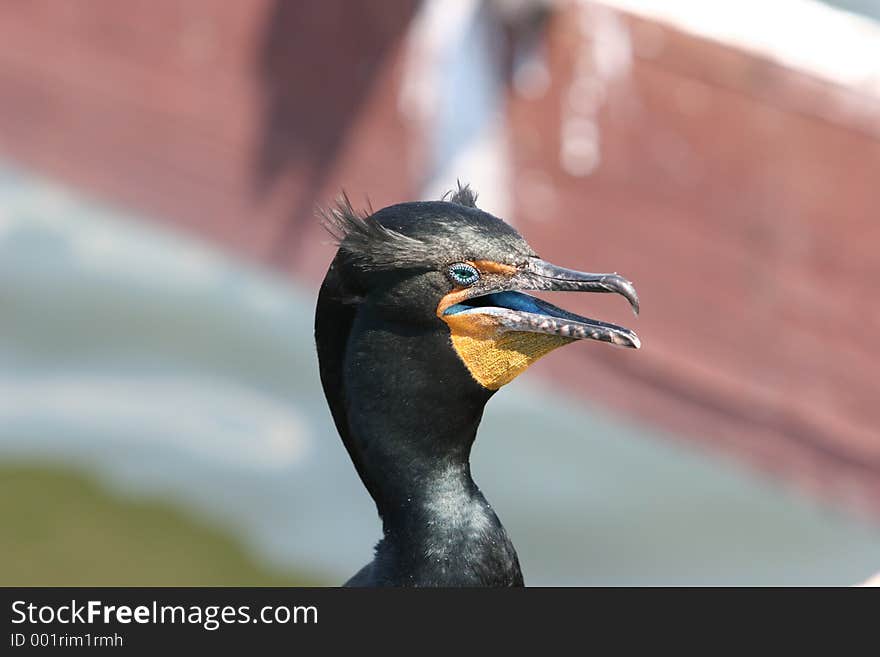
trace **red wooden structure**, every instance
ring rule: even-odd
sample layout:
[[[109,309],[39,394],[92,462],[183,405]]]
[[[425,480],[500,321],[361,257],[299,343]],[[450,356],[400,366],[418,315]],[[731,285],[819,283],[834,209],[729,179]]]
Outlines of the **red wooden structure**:
[[[646,345],[637,353],[597,348],[573,349],[537,365],[540,372],[583,382],[573,391],[740,459],[816,493],[880,517],[880,347],[874,337],[880,330],[877,187],[880,168],[880,97],[645,18],[573,4],[556,7],[541,27],[549,77],[540,93],[523,94],[510,84],[506,100],[513,220],[539,252],[563,264],[597,270],[618,269],[636,282],[642,298],[643,317],[634,321],[614,299],[571,299],[572,309],[631,325]],[[330,248],[312,216],[315,204],[328,202],[343,186],[354,200],[369,196],[374,206],[417,197],[425,175],[424,139],[419,126],[400,111],[400,90],[408,56],[406,34],[419,7],[410,0],[341,2],[297,3],[263,0],[229,3],[188,0],[0,3],[0,156],[200,234],[255,260],[270,262],[315,283],[329,260]],[[606,62],[601,50],[609,31],[629,49]]]

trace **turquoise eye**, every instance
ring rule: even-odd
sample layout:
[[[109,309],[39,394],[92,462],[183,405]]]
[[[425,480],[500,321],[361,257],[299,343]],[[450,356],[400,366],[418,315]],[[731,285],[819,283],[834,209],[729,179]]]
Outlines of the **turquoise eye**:
[[[466,263],[458,263],[450,266],[448,272],[451,279],[456,285],[463,286],[470,286],[479,280],[480,275],[477,269]]]

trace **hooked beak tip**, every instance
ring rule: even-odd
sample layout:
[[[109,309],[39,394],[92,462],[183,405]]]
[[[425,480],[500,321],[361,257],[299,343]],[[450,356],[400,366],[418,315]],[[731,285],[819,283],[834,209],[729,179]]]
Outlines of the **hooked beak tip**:
[[[635,316],[638,316],[640,312],[640,303],[638,295],[633,284],[629,281],[624,279],[626,286],[626,292],[624,295],[629,302]]]
[[[634,315],[638,316],[640,311],[640,304],[638,295],[632,282],[616,273],[606,277],[602,282],[607,291],[617,293],[624,297],[629,303]]]
[[[640,304],[638,295],[632,282],[622,277],[619,277],[620,281],[620,285],[617,291],[628,300],[635,316],[639,315],[640,309]]]

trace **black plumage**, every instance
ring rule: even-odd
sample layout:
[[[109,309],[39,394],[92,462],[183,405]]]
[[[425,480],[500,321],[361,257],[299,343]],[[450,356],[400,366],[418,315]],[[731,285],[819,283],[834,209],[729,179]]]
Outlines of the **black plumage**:
[[[383,525],[383,536],[376,547],[374,560],[347,582],[351,586],[416,586],[449,585],[514,586],[523,584],[517,553],[500,521],[471,477],[469,457],[485,405],[496,390],[494,375],[504,382],[519,372],[503,370],[521,355],[526,365],[546,351],[576,339],[591,338],[637,348],[639,339],[629,330],[575,315],[519,292],[525,289],[570,289],[622,293],[637,308],[633,285],[615,274],[585,274],[555,267],[539,259],[522,237],[505,222],[476,208],[476,194],[463,185],[447,201],[402,203],[368,215],[357,215],[346,198],[324,217],[340,246],[322,285],[316,309],[315,332],[322,383],[336,427],[362,481],[375,502]],[[452,267],[475,272],[478,280],[462,284]]]

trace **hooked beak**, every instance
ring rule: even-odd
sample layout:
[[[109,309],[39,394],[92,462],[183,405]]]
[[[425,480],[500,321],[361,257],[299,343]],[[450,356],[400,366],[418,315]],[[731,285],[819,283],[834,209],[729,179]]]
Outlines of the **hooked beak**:
[[[581,291],[620,294],[628,300],[635,315],[639,314],[639,300],[634,285],[628,280],[616,273],[606,274],[587,273],[556,266],[538,258],[532,258],[529,262],[526,271],[518,276],[523,278],[522,285],[517,289],[526,290],[573,291]]]
[[[542,300],[523,293],[522,290],[549,291],[577,291],[621,294],[629,302],[635,314],[639,312],[639,300],[633,284],[616,273],[602,274],[581,272],[556,266],[538,258],[531,258],[526,266],[492,289],[474,290],[473,296],[456,302],[443,310],[444,319],[460,322],[465,319],[484,325],[490,321],[498,332],[520,332],[553,335],[566,340],[592,339],[626,347],[638,349],[642,345],[636,334],[627,328],[574,314]]]

